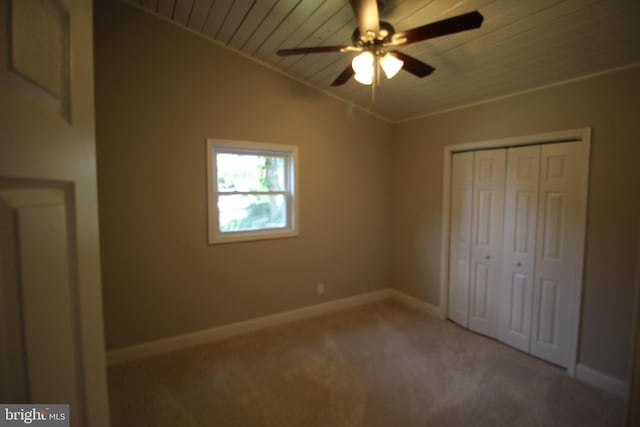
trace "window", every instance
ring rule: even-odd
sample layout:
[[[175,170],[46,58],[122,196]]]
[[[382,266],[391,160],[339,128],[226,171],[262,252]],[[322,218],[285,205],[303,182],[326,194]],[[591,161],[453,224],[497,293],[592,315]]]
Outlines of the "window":
[[[207,139],[209,243],[220,243],[264,239],[288,237],[297,235],[297,226],[296,169],[297,147],[286,145],[275,145],[212,139]]]

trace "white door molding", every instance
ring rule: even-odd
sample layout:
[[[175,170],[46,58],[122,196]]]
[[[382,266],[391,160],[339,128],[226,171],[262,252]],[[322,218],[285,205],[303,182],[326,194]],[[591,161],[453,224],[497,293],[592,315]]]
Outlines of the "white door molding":
[[[586,144],[584,148],[587,154],[590,154],[591,136],[591,128],[586,128],[515,137],[488,140],[449,145],[443,147],[443,185],[441,239],[440,286],[439,306],[442,318],[446,319],[448,315],[448,283],[450,212],[451,190],[450,176],[451,172],[451,157],[453,153],[460,152],[541,144],[578,141]],[[567,369],[568,375],[575,376],[577,357],[580,317],[580,304],[582,297],[583,272],[586,224],[586,215],[579,226],[582,231],[581,241],[576,245],[580,254],[579,259],[579,264],[576,268],[576,281],[579,285],[576,289],[574,296],[571,330],[571,338]]]

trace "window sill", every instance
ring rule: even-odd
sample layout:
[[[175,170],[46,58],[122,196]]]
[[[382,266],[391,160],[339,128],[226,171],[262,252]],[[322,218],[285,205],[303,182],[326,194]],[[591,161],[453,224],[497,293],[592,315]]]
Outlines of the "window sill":
[[[215,233],[209,236],[209,244],[212,245],[245,242],[265,240],[297,237],[299,234],[297,230],[284,229],[286,230],[266,230],[242,232],[224,233]]]

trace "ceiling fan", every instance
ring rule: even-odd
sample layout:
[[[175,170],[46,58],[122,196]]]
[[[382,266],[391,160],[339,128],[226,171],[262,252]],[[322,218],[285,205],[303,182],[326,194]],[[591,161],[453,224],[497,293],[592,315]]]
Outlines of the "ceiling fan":
[[[349,0],[358,25],[352,36],[352,44],[343,46],[328,46],[304,47],[278,50],[276,54],[283,56],[333,52],[361,52],[343,72],[332,82],[331,86],[339,86],[345,84],[353,75],[356,81],[372,87],[372,101],[375,93],[375,87],[379,85],[380,67],[388,78],[392,78],[401,68],[420,78],[430,75],[435,69],[431,66],[413,57],[392,48],[407,45],[433,38],[464,31],[479,28],[483,20],[483,16],[477,11],[456,16],[397,33],[392,25],[387,22],[379,20],[379,4],[382,0]]]

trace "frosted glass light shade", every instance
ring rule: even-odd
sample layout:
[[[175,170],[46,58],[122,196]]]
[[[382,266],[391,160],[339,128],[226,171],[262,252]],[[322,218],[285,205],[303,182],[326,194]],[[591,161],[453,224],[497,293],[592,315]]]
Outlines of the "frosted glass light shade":
[[[352,67],[355,72],[355,80],[362,84],[367,85],[372,84],[374,71],[374,61],[375,59],[373,53],[368,51],[364,51],[352,60]]]
[[[362,84],[367,85],[371,85],[373,80],[373,69],[370,71],[357,73],[356,72],[354,76],[355,80]]]
[[[374,57],[373,53],[369,51],[366,51],[361,53],[352,60],[352,67],[355,73],[362,73],[366,74],[370,72],[372,74],[373,67],[374,63]]]
[[[388,53],[381,59],[380,64],[387,78],[390,79],[398,73],[402,67],[404,63],[403,61]]]

